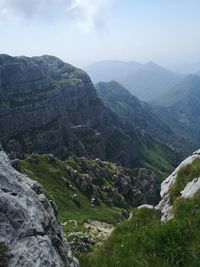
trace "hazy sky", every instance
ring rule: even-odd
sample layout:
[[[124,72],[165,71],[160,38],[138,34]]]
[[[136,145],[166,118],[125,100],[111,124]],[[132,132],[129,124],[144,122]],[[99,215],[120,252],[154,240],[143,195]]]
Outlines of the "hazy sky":
[[[13,55],[25,55],[30,56],[34,55],[51,54],[59,57],[68,62],[79,66],[83,66],[98,60],[110,59],[131,60],[142,62],[151,61],[166,65],[176,63],[191,63],[200,61],[200,0],[0,0],[0,53],[5,53]]]

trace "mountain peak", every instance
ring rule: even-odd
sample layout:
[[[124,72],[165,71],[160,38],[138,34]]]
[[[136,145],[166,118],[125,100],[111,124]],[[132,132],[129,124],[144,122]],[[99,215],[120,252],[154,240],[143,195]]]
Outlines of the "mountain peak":
[[[157,64],[152,61],[148,61],[145,65],[152,66],[158,66],[158,64]]]
[[[145,64],[143,66],[144,69],[148,69],[147,68],[151,70],[161,71],[162,69],[162,71],[171,72],[171,71],[158,64],[153,62],[154,61],[150,61]]]

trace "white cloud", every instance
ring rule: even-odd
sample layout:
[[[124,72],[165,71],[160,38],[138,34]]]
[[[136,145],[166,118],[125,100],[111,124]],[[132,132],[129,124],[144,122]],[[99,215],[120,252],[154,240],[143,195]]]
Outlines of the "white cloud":
[[[70,0],[0,0],[0,15],[6,11],[6,14],[10,16],[16,17],[17,16],[22,16],[29,19],[33,17],[40,17],[44,19],[50,18],[56,16],[60,13],[61,17],[65,12],[67,8],[70,4]]]
[[[74,18],[75,18],[77,23],[82,30],[87,31],[95,27],[98,27],[102,25],[104,21],[105,17],[107,13],[116,1],[114,0],[73,0],[70,5],[70,9],[73,13]]]
[[[0,21],[4,18],[14,18],[12,19],[20,18],[33,19],[37,18],[45,20],[56,20],[60,19],[73,20],[83,31],[88,31],[95,27],[98,27],[103,24],[106,15],[116,0],[0,0]]]

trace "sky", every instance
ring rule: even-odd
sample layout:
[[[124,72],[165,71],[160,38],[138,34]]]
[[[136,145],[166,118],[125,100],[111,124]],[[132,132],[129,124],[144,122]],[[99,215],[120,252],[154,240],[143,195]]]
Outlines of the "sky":
[[[135,61],[143,63],[151,61],[164,65],[190,63],[190,64],[200,62],[200,0],[0,0],[0,53],[9,54],[15,56],[21,55],[30,56],[48,54],[56,56],[71,64],[82,67],[90,64],[96,61],[110,59],[114,60]]]

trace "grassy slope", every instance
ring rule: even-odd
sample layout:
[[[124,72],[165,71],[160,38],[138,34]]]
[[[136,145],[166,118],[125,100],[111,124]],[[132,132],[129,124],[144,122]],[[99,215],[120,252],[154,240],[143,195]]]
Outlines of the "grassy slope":
[[[200,242],[199,244],[200,236],[199,224],[200,222],[200,209],[199,205],[200,201],[200,193],[190,200],[180,201],[176,204],[175,211],[176,219],[163,224],[160,223],[160,218],[156,211],[148,210],[149,209],[136,210],[133,214],[133,219],[125,222],[118,226],[109,239],[105,242],[104,246],[94,253],[89,255],[80,255],[79,259],[82,267],[141,267],[145,266],[152,267],[170,267],[174,266],[195,267],[199,267],[200,257]]]
[[[144,150],[144,159],[143,163],[145,167],[146,168],[151,170],[157,174],[161,179],[162,180],[166,177],[172,172],[173,168],[172,162],[171,164],[172,159],[171,155],[168,153],[172,153],[167,150],[165,151],[162,146],[160,146],[154,147],[154,150],[146,147]],[[164,155],[165,152],[165,157]]]
[[[118,216],[120,209],[116,207],[111,208],[103,203],[99,206],[93,208],[88,197],[79,190],[71,179],[72,187],[76,188],[76,192],[66,187],[64,183],[63,178],[70,180],[66,167],[65,163],[61,161],[57,160],[52,163],[48,163],[48,155],[38,155],[37,163],[33,163],[30,158],[25,160],[21,161],[21,167],[22,171],[26,173],[29,177],[41,183],[45,191],[45,193],[49,198],[54,200],[58,208],[59,219],[63,222],[70,220],[76,220],[78,224],[78,228],[81,229],[83,225],[84,221],[89,219],[96,220],[104,221],[110,223],[116,223],[118,220]],[[76,205],[73,199],[73,194],[77,194],[79,199],[80,205]],[[71,227],[69,224],[64,227],[65,232],[72,231]],[[71,160],[67,163],[77,168],[75,161]]]
[[[174,209],[175,219],[161,224],[158,211],[145,209],[137,210],[133,212],[132,220],[124,222],[118,226],[109,239],[105,242],[104,246],[92,254],[88,255],[80,255],[81,267],[166,267],[172,267],[176,266],[189,267],[199,267],[200,257],[200,226],[200,192],[198,192],[190,199],[186,199],[176,198],[174,201]],[[200,176],[200,162],[195,161],[193,164],[180,171],[178,179],[184,179],[187,170],[190,170],[188,182],[193,177]],[[180,186],[178,190],[182,190]]]

